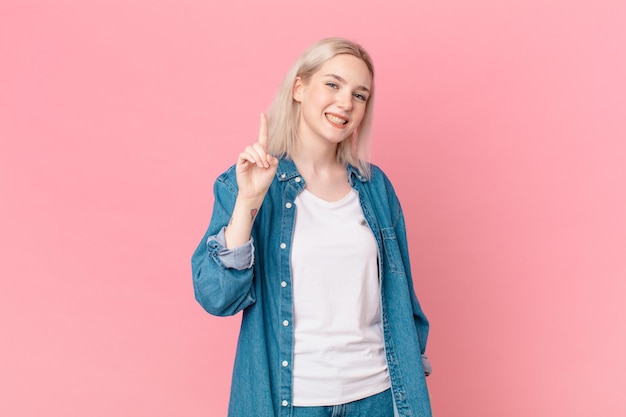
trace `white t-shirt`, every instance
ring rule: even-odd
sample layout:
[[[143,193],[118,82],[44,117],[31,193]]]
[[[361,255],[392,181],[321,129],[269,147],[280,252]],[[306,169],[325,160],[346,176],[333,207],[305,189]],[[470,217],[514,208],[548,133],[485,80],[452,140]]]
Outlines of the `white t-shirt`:
[[[355,189],[338,202],[327,202],[304,189],[295,200],[297,210],[291,256],[293,280],[294,316],[293,404],[297,406],[320,406],[341,404],[361,399],[379,393],[390,387],[381,324],[381,298],[378,277],[377,246],[376,241],[365,219]]]

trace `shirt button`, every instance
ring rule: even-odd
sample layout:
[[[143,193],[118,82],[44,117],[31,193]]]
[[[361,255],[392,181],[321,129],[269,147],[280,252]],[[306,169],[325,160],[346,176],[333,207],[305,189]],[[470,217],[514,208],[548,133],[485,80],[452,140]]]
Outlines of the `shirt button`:
[[[281,406],[286,406],[288,405],[288,401],[287,400],[283,400],[281,404],[283,405]]]
[[[286,361],[282,361],[282,365],[283,367],[287,367],[288,366],[288,362]]]
[[[284,243],[281,243],[280,246],[281,249],[284,249],[288,246]]]
[[[292,207],[292,203],[291,202],[287,202],[285,206],[285,207],[289,209],[290,208]]]
[[[282,324],[283,324],[283,326],[287,327],[289,325],[289,321],[288,320],[284,320]]]
[[[284,172],[283,175],[282,173],[280,177],[284,179],[285,177],[286,179],[286,175]]]
[[[282,281],[281,283],[281,287],[285,288],[287,286],[287,282],[286,281]]]
[[[301,178],[300,177],[296,177],[295,180],[297,183],[301,182]]]

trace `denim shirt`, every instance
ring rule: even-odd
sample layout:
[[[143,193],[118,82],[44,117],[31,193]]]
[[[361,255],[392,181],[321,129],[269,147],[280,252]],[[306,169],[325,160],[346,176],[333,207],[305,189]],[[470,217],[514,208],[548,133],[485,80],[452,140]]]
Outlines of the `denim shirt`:
[[[225,248],[220,233],[230,220],[238,193],[234,166],[217,178],[214,187],[215,200],[210,226],[192,257],[193,282],[196,299],[208,313],[219,316],[228,316],[243,311],[242,320],[233,373],[228,417],[291,417],[293,412],[292,400],[293,326],[293,303],[290,253],[296,213],[295,197],[305,188],[305,182],[292,160],[280,159],[276,174],[255,220],[248,244],[254,248],[243,249],[241,261],[232,261],[233,253]],[[396,417],[427,417],[432,416],[425,375],[430,372],[428,363],[423,364],[421,358],[425,351],[429,325],[414,293],[404,219],[400,204],[389,180],[379,168],[373,165],[370,179],[364,178],[354,167],[347,165],[349,183],[358,193],[362,210],[377,242],[382,306],[382,327]]]

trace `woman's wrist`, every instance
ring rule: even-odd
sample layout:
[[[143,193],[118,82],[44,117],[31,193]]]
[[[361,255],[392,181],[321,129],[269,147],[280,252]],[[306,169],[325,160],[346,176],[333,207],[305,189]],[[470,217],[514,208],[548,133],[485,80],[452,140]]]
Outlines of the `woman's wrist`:
[[[250,238],[251,230],[263,200],[263,198],[250,198],[238,197],[230,220],[225,232],[226,244],[227,248],[233,248],[241,245],[247,242]]]

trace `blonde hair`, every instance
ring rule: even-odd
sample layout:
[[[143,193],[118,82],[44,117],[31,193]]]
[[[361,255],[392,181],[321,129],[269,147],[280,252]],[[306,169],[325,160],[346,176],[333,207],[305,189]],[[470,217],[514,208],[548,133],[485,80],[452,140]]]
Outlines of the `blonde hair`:
[[[362,60],[368,68],[372,79],[372,84],[363,119],[351,138],[340,143],[337,148],[337,158],[340,163],[353,165],[361,174],[369,178],[370,174],[369,160],[369,143],[371,130],[374,93],[374,72],[373,63],[370,56],[360,45],[343,38],[326,38],[315,43],[302,53],[285,77],[268,111],[268,152],[278,157],[289,157],[294,148],[297,138],[297,130],[300,117],[300,103],[294,100],[293,95],[296,78],[300,77],[304,83],[308,82],[327,60],[341,54],[347,54],[352,55]]]

